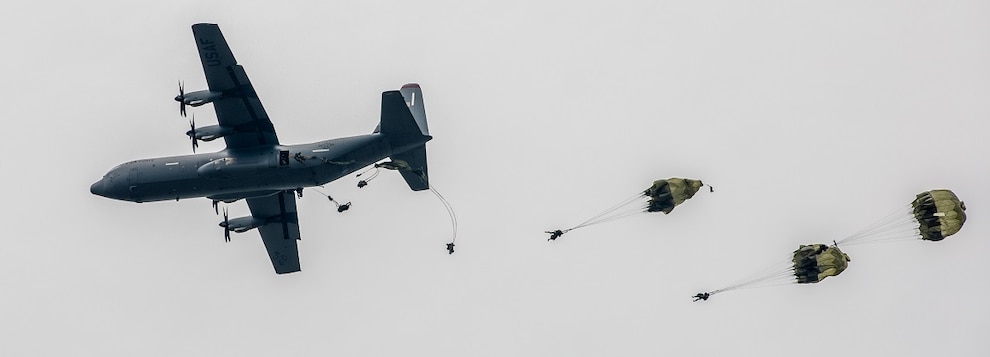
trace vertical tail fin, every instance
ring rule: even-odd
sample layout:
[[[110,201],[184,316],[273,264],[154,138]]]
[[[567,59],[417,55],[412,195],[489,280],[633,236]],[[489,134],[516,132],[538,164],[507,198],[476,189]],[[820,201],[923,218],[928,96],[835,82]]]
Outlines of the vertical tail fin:
[[[425,143],[433,138],[428,133],[425,109],[423,104],[422,91],[418,84],[406,84],[398,91],[390,91],[382,93],[382,103],[381,120],[378,132],[387,136],[391,149],[391,157],[393,161],[400,161],[406,164],[400,172],[412,190],[416,191],[429,189],[426,149]]]
[[[401,87],[400,92],[404,99],[409,110],[420,129],[423,135],[429,135],[429,131],[426,118],[425,107],[423,97],[423,93],[419,85],[415,83],[408,83]]]

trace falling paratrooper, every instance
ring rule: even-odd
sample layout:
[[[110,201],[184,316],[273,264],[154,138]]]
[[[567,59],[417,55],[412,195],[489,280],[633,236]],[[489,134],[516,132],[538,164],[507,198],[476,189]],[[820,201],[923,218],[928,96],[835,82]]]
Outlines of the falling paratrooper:
[[[378,177],[381,169],[391,170],[401,172],[409,173],[420,178],[423,182],[427,182],[423,171],[412,168],[405,160],[392,159],[394,160],[377,163],[371,167],[357,174],[356,177],[360,177],[371,170],[375,170],[367,178],[360,180],[357,184],[357,188],[365,188],[374,179]],[[435,189],[435,185],[431,183],[428,188],[440,201],[447,211],[450,218],[452,233],[452,237],[450,243],[446,243],[446,249],[449,255],[454,253],[455,249],[457,234],[457,219],[453,208],[447,200]]]
[[[643,213],[663,212],[665,214],[671,213],[675,208],[694,196],[705,185],[700,180],[681,178],[658,179],[648,188],[575,226],[565,229],[555,229],[544,232],[551,235],[548,240],[555,240],[570,231],[580,228],[616,220]],[[714,190],[709,186],[711,193]]]
[[[823,244],[801,245],[792,255],[782,268],[775,264],[766,269],[727,287],[695,295],[695,301],[708,299],[711,295],[737,289],[779,285],[789,283],[806,284],[817,283],[831,276],[837,276],[847,268],[850,261],[849,256],[840,250],[839,245],[846,247],[861,244],[914,240],[939,241],[960,231],[966,220],[966,205],[950,190],[938,189],[923,192],[917,195],[910,205],[891,214],[864,229],[829,246]]]
[[[793,284],[811,284],[818,283],[831,276],[836,276],[845,271],[851,259],[837,245],[815,244],[802,245],[790,255],[789,259],[780,265],[775,264],[735,284],[717,290],[700,293],[693,296],[694,301],[706,300],[711,296],[723,292],[736,289]]]

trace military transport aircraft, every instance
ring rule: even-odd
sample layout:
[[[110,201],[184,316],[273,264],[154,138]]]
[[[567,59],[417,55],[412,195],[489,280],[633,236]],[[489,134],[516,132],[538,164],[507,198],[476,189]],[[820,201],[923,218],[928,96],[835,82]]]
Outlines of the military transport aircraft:
[[[194,122],[187,135],[192,139],[194,151],[198,140],[207,141],[223,137],[227,147],[220,152],[135,160],[114,167],[90,187],[93,194],[123,201],[144,202],[203,197],[213,200],[214,208],[219,201],[229,203],[242,199],[246,200],[252,216],[229,219],[225,212],[222,226],[229,241],[229,231],[242,232],[257,228],[277,274],[300,271],[297,242],[300,238],[299,225],[294,193],[301,195],[303,188],[323,185],[385,158],[390,158],[413,191],[429,189],[425,143],[430,140],[421,90],[418,84],[406,84],[398,91],[382,92],[380,123],[371,134],[327,140],[309,144],[284,145],[279,142],[272,124],[242,66],[238,65],[217,24],[194,24],[192,28],[209,89],[186,94],[180,83],[180,93],[175,99],[180,102],[180,112],[185,115],[185,105],[196,106],[213,103],[219,125],[196,128]]]

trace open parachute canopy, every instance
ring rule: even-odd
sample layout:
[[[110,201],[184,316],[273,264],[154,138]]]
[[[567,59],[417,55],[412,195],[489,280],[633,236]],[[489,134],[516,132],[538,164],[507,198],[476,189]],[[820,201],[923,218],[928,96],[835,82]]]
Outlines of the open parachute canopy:
[[[830,276],[836,276],[846,269],[850,260],[848,256],[844,253],[836,246],[827,246],[823,244],[814,244],[812,245],[802,245],[794,253],[792,261],[793,265],[793,271],[798,283],[804,284],[809,283],[816,283]]]
[[[661,212],[668,214],[677,206],[694,196],[700,189],[703,185],[702,181],[698,180],[678,178],[671,178],[663,180],[656,180],[651,187],[644,191],[644,195],[649,198],[647,208],[647,212]]]
[[[919,224],[919,231],[923,240],[938,241],[956,233],[961,229],[966,219],[965,205],[951,190],[932,190],[918,194],[912,203],[913,213]]]
[[[571,230],[628,217],[642,213],[653,212],[662,212],[667,215],[675,208],[694,196],[704,185],[700,180],[681,178],[658,179],[648,188],[577,225],[570,228],[547,231],[550,235],[550,240],[555,240],[563,234]]]
[[[793,282],[801,284],[817,283],[828,277],[840,274],[848,267],[849,257],[837,247],[861,244],[923,239],[930,241],[939,241],[960,231],[966,219],[965,205],[952,191],[945,189],[938,189],[918,193],[911,204],[885,217],[872,225],[829,246],[823,244],[801,245],[787,262],[773,265],[766,269],[727,287],[696,295],[696,299],[705,300],[711,295],[730,290],[778,285]]]

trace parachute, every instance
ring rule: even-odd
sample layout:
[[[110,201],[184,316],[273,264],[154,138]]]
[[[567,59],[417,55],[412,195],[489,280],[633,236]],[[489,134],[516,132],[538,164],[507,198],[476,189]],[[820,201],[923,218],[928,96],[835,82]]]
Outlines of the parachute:
[[[654,181],[650,187],[571,228],[550,230],[545,232],[550,234],[550,240],[555,240],[565,233],[580,228],[624,218],[642,213],[662,212],[669,215],[675,208],[694,196],[704,185],[700,180],[681,178],[668,178]]]
[[[828,277],[840,274],[848,267],[849,257],[839,249],[839,245],[845,247],[861,244],[911,240],[939,241],[960,231],[966,219],[965,205],[951,190],[937,189],[918,193],[911,204],[896,211],[864,229],[829,246],[822,244],[802,245],[794,252],[788,261],[776,263],[761,271],[726,287],[705,293],[695,295],[696,300],[706,300],[711,295],[730,290],[797,283],[802,284],[818,283]]]
[[[788,259],[775,263],[756,273],[731,285],[715,290],[699,294],[695,297],[704,296],[706,301],[709,296],[727,291],[748,288],[799,284],[813,284],[818,283],[828,277],[840,275],[847,268],[850,258],[835,245],[830,246],[823,244],[812,244],[808,245],[802,245],[790,255]]]
[[[960,231],[966,219],[966,206],[951,190],[943,189],[936,189],[919,193],[910,204],[894,212],[857,233],[838,241],[840,245],[845,246],[862,244],[879,243],[889,241],[912,240],[919,239],[929,241],[939,241]]]
[[[647,212],[664,212],[664,214],[668,214],[678,205],[693,197],[700,189],[703,185],[702,181],[689,179],[675,178],[654,181],[653,185],[644,192],[645,196],[649,197]]]
[[[794,252],[792,260],[794,275],[798,284],[818,283],[827,277],[838,275],[847,268],[850,258],[844,253],[836,246],[827,246],[823,244],[815,244],[811,245],[802,245]]]
[[[932,190],[918,194],[912,203],[913,213],[919,224],[919,232],[924,240],[939,241],[958,232],[966,220],[965,205],[951,190]]]

